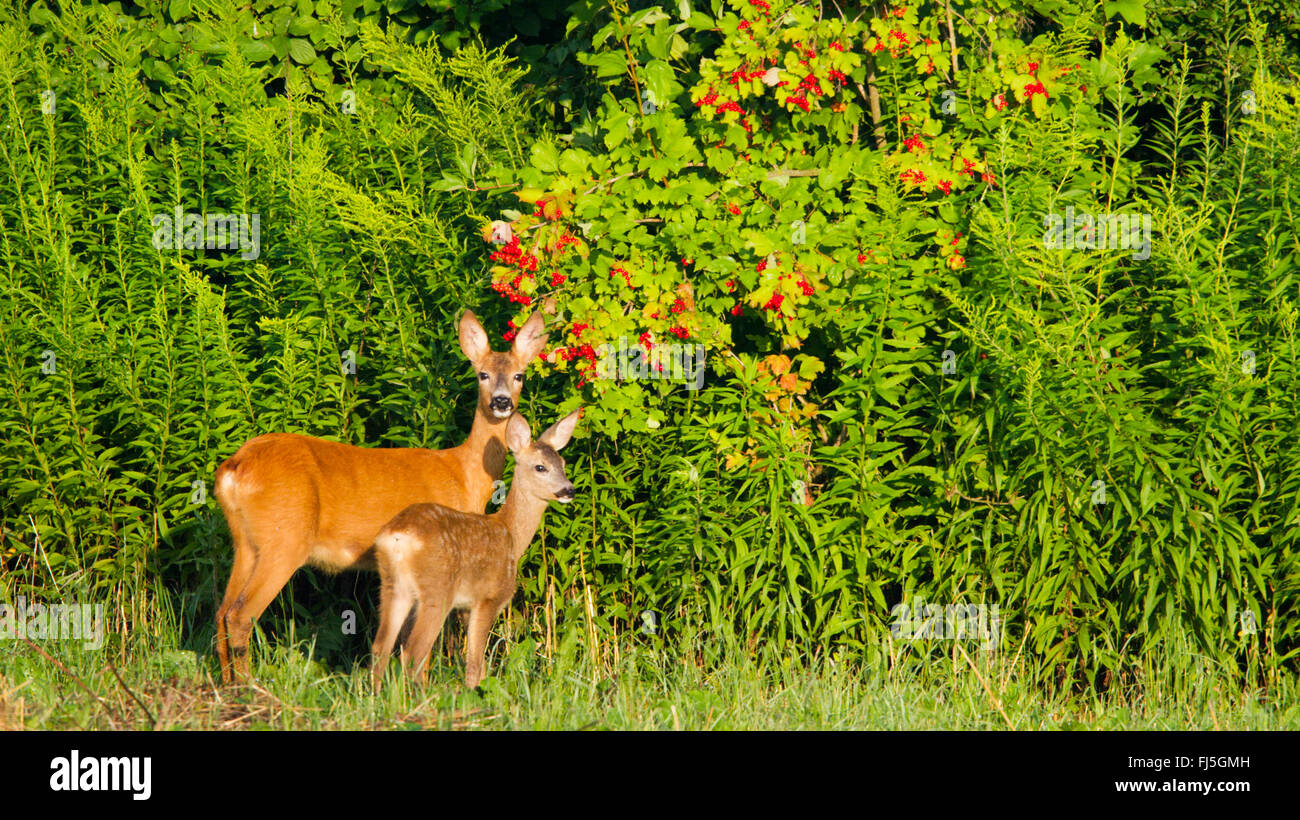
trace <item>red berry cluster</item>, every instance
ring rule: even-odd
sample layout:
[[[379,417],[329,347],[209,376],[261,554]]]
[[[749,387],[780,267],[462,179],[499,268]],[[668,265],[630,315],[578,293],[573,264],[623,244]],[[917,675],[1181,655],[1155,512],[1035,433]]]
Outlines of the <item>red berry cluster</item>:
[[[576,236],[566,232],[560,238],[552,249],[557,253],[563,252],[568,246],[577,245],[581,242]]]
[[[614,266],[611,270],[611,277],[621,275],[629,287],[633,287],[631,280],[631,276],[629,272],[621,266]]]
[[[536,271],[538,263],[537,259],[533,254],[524,252],[520,244],[518,236],[513,236],[508,244],[489,255],[492,261],[502,262],[508,265],[514,265],[525,271]]]
[[[556,354],[559,358],[565,361],[570,361],[581,358],[595,363],[597,356],[592,344],[583,344],[570,347],[557,349]]]
[[[817,53],[813,47],[804,45],[803,41],[795,41],[794,46],[797,55],[800,50],[803,50],[803,57],[799,59],[800,65],[807,65],[809,60],[815,58]]]
[[[888,49],[892,57],[898,57],[902,49],[909,45],[909,37],[906,32],[896,29],[891,29],[886,37],[885,41],[879,41],[869,49],[873,54]],[[891,40],[896,41],[894,44],[889,43]]]
[[[576,369],[580,376],[577,386],[582,387],[591,381],[596,369],[597,353],[591,344],[583,344],[565,348],[556,348],[555,355],[558,359],[565,361],[582,360]]]
[[[512,302],[527,306],[533,301],[531,297],[519,291],[524,277],[532,278],[538,266],[538,258],[531,253],[525,253],[520,245],[518,237],[514,236],[509,243],[490,255],[491,260],[519,268],[522,272],[508,282],[502,281],[495,282],[491,285],[492,289]]]
[[[904,145],[910,152],[917,153],[925,150],[925,146],[920,136],[921,135],[913,135],[905,140]]]
[[[697,107],[715,106],[716,113],[734,112],[740,115],[741,119],[740,123],[747,132],[752,132],[752,127],[744,109],[734,100],[727,100],[720,103],[718,94],[711,89],[708,93],[696,102]],[[743,72],[733,72],[731,81],[735,84],[737,75],[743,75]],[[760,76],[765,72],[759,71],[756,76]],[[724,144],[720,142],[719,147]]]
[[[924,184],[927,180],[926,176],[922,171],[915,169],[909,169],[903,171],[900,175],[900,179],[904,182],[920,186]]]
[[[1046,100],[1049,96],[1042,81],[1039,81],[1025,86],[1026,101],[1030,101],[1035,94],[1042,94]]]
[[[964,256],[954,251],[948,256],[947,263],[948,267],[955,270],[960,269],[965,267],[965,261]],[[949,245],[955,249],[958,245],[963,233],[957,232]]]
[[[761,67],[753,71],[746,71],[742,68],[732,72],[728,80],[729,84],[733,86],[738,86],[741,81],[747,82],[762,77],[767,71]]]
[[[669,328],[668,332],[673,335],[683,340],[687,339],[689,335],[688,331],[684,327],[677,326]]]

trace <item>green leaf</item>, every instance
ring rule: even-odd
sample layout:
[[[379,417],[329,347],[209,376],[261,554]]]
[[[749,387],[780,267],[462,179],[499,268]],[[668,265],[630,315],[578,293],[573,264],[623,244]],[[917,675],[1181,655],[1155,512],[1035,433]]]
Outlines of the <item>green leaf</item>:
[[[669,64],[663,60],[653,60],[643,68],[642,76],[651,102],[658,106],[664,106],[675,93],[679,92],[683,88],[675,81],[675,73]]]
[[[269,59],[274,56],[274,51],[269,43],[264,40],[243,39],[240,43],[240,51],[243,57],[250,62],[260,62]]]
[[[1146,0],[1105,0],[1104,9],[1107,16],[1112,16],[1118,13],[1129,23],[1146,27]]]
[[[302,65],[310,65],[316,58],[316,53],[309,40],[300,38],[294,38],[290,40],[288,52],[290,57],[296,62]]]

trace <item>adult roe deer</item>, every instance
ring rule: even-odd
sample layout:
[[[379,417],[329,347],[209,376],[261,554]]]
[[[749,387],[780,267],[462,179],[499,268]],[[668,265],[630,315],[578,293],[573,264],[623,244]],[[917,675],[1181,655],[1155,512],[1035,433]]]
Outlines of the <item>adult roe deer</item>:
[[[414,605],[416,621],[402,650],[402,664],[413,679],[424,680],[430,651],[451,609],[468,609],[465,685],[476,688],[483,678],[485,646],[492,623],[515,593],[517,564],[533,538],[550,501],[570,502],[575,489],[564,473],[564,462],[558,453],[569,441],[581,411],[576,410],[547,429],[534,443],[524,417],[515,414],[507,421],[506,444],[517,459],[512,484],[502,508],[493,514],[469,513],[430,503],[415,504],[401,511],[375,538],[375,554],[381,578],[380,622],[373,647],[372,673],[374,689],[379,690],[397,636]]]
[[[214,489],[231,531],[235,555],[227,590],[217,613],[217,649],[224,683],[249,678],[248,639],[254,622],[299,568],[309,564],[332,571],[375,568],[371,547],[381,527],[404,508],[415,502],[434,501],[454,509],[481,513],[505,467],[505,424],[517,407],[526,368],[547,343],[542,314],[534,313],[519,331],[509,352],[492,351],[485,330],[471,311],[465,311],[458,324],[460,347],[478,373],[478,402],[471,431],[464,444],[440,451],[417,448],[366,448],[295,434],[268,434],[251,439],[217,469]]]

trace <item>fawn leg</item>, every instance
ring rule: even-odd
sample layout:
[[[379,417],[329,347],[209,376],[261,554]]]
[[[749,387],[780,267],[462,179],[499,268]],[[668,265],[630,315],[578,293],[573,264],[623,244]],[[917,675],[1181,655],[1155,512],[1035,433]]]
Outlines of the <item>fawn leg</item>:
[[[447,615],[447,603],[439,598],[438,600],[422,602],[422,606],[402,652],[402,659],[411,679],[422,683],[426,680],[430,651],[440,632]]]
[[[372,683],[375,690],[379,690],[399,632],[411,608],[414,598],[409,590],[397,586],[387,578],[381,588],[380,621],[375,640],[372,646]]]
[[[494,620],[502,607],[496,602],[483,601],[475,604],[471,610],[467,632],[466,649],[466,669],[465,684],[471,688],[476,688],[484,677],[485,655],[486,643]]]

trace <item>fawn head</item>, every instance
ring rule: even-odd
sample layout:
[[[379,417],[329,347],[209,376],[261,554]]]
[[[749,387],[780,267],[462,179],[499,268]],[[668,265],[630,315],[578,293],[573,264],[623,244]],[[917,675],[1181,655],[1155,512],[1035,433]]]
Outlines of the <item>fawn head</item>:
[[[511,416],[517,406],[528,364],[541,352],[547,341],[542,314],[536,311],[518,331],[510,351],[498,352],[492,350],[483,327],[471,311],[466,311],[459,321],[459,339],[462,350],[476,370],[479,389],[478,410],[488,418],[505,419]]]
[[[528,424],[521,415],[512,416],[507,424],[506,443],[515,456],[516,462],[513,482],[517,483],[521,492],[544,501],[556,500],[566,504],[574,499],[575,488],[565,475],[563,458],[557,453],[569,442],[581,412],[579,408],[550,427],[533,442]]]

